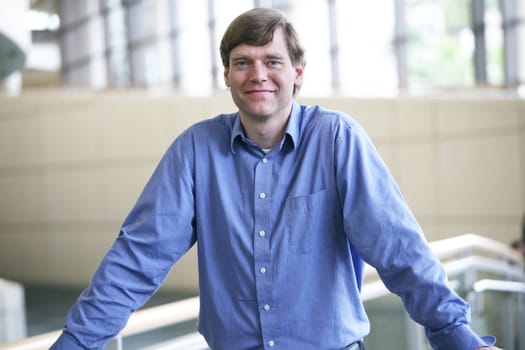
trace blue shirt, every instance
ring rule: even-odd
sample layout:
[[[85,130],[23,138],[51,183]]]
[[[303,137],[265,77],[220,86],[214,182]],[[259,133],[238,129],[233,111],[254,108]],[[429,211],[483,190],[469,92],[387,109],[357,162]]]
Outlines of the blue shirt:
[[[435,349],[473,350],[486,343],[469,328],[469,306],[447,286],[445,272],[425,241],[421,229],[402,196],[394,180],[362,127],[345,114],[294,102],[286,132],[281,142],[267,154],[245,136],[238,113],[223,115],[195,124],[179,136],[167,151],[122,227],[118,237],[98,268],[90,285],[69,312],[64,332],[52,349],[99,348],[119,332],[132,312],[141,306],[162,283],[171,266],[197,241],[200,299],[201,304],[198,328],[213,350],[268,349],[339,349],[368,335],[369,324],[360,296],[364,260],[376,268],[386,286],[401,297],[410,315],[425,326],[429,338]]]

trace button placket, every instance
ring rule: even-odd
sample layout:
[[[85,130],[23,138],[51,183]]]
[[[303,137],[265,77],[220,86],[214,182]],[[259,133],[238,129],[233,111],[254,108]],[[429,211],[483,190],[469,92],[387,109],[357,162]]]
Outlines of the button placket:
[[[261,336],[266,345],[273,347],[270,343],[274,340],[277,335],[275,332],[275,313],[272,296],[272,283],[271,274],[267,272],[271,266],[271,224],[270,217],[271,213],[272,175],[272,162],[268,157],[262,157],[255,167],[254,182],[254,208],[255,212],[254,253],[254,274],[257,297],[261,310],[259,314],[261,327]]]

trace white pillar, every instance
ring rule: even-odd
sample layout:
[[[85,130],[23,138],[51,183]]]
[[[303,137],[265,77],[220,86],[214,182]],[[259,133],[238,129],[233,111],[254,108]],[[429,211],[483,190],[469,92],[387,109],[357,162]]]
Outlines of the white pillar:
[[[156,0],[158,1],[132,3],[126,7],[126,18],[128,34],[128,43],[130,47],[130,53],[131,75],[133,84],[140,86],[149,86],[172,85],[173,68],[170,33],[171,28],[170,15],[170,4],[168,0]]]
[[[107,74],[105,60],[105,40],[103,26],[103,20],[100,9],[100,4],[98,0],[87,0],[83,1],[67,0],[60,1],[60,11],[62,34],[61,44],[64,79],[65,84],[97,89],[106,87],[108,85],[107,80]]]
[[[523,89],[525,94],[525,39],[525,1],[516,1],[516,17],[518,21],[517,38],[518,36],[517,45],[517,60],[518,80]]]

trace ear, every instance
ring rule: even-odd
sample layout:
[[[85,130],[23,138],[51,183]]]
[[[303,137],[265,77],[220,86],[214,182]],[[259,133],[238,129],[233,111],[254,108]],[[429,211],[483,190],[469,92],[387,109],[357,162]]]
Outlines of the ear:
[[[229,72],[229,67],[224,67],[224,73],[223,73],[225,85],[229,88],[231,84],[230,85]]]
[[[294,85],[299,86],[302,84],[304,74],[305,64],[302,62],[295,66],[295,70],[296,76],[295,75]]]

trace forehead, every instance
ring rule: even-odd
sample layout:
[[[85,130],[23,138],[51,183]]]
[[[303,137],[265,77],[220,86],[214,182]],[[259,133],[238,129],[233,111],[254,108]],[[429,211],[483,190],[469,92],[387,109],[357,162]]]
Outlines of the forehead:
[[[237,57],[248,56],[257,56],[261,55],[266,56],[270,55],[273,56],[280,56],[286,59],[289,59],[288,49],[284,34],[282,28],[277,28],[274,33],[271,41],[267,44],[263,46],[257,46],[246,44],[241,44],[232,49],[230,55],[230,59],[233,59]]]

